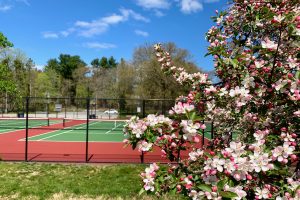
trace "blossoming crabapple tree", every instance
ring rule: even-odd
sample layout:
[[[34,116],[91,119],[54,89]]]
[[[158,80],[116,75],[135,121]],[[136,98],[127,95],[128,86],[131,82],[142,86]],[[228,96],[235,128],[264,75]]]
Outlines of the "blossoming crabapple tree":
[[[153,192],[159,195],[165,192],[180,193],[194,199],[300,199],[299,150],[300,120],[300,8],[298,0],[234,0],[226,11],[216,12],[217,16],[213,18],[217,24],[208,31],[206,38],[209,42],[208,53],[214,57],[214,66],[220,82],[213,85],[208,79],[206,74],[197,73],[189,74],[182,68],[173,65],[170,54],[164,51],[160,44],[155,46],[157,58],[166,74],[172,75],[180,84],[191,86],[191,92],[184,97],[179,97],[175,106],[170,111],[170,117],[151,115],[144,119],[132,118],[125,127],[125,132],[128,136],[127,143],[144,152],[151,151],[154,146],[160,147],[163,155],[172,161],[177,160],[179,164],[165,167],[153,163],[141,174],[144,185],[142,191]],[[215,136],[209,145],[196,149],[200,130],[206,128],[202,120],[213,122]],[[180,152],[190,148],[189,158],[185,160],[180,160]]]

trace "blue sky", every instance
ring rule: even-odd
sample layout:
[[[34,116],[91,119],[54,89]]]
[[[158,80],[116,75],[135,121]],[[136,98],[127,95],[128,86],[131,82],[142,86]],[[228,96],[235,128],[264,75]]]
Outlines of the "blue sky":
[[[194,58],[192,58],[199,67],[208,70],[213,68],[212,58],[208,57],[204,58],[208,44],[205,40],[205,34],[214,23],[209,18],[215,14],[215,9],[222,10],[227,3],[223,0],[0,0],[0,31],[4,33],[16,48],[21,49],[28,57],[32,58],[35,63],[39,67],[45,65],[50,58],[56,58],[62,53],[81,56],[84,61],[89,64],[92,59],[104,56],[113,56],[118,59],[123,58],[127,60],[131,60],[134,49],[139,46],[147,43],[166,42],[172,42],[176,43],[178,47],[188,49]]]

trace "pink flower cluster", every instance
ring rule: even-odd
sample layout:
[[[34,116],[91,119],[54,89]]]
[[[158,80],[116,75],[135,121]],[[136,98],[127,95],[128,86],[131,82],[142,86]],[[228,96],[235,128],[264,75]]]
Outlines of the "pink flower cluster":
[[[154,182],[155,184],[154,180],[156,176],[156,172],[159,168],[159,166],[155,163],[151,164],[148,168],[146,168],[144,173],[141,173],[141,175],[143,179],[144,185],[144,189],[147,191],[151,191],[153,192],[155,188],[154,187]]]

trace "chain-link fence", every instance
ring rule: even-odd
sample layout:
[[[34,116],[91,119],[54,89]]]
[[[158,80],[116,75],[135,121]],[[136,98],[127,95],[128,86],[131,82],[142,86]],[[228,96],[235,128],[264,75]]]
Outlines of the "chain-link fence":
[[[160,157],[160,151],[157,149],[152,153],[145,155],[137,151],[133,151],[130,147],[124,148],[123,140],[127,138],[123,135],[123,127],[126,121],[133,116],[144,117],[149,114],[161,114],[168,115],[168,111],[174,106],[175,100],[157,99],[113,99],[79,98],[74,99],[66,98],[50,98],[28,97],[16,101],[2,96],[0,99],[0,156],[2,160],[29,161],[54,161],[77,162],[138,162],[167,161]]]

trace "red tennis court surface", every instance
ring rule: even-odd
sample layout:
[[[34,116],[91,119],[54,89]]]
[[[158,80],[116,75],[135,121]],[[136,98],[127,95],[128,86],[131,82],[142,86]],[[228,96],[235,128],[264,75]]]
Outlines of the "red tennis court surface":
[[[141,163],[141,153],[136,150],[132,150],[130,146],[124,148],[124,143],[120,142],[88,142],[88,152],[86,155],[86,142],[46,141],[41,140],[39,141],[29,141],[28,142],[27,161],[61,162],[88,162],[95,163],[99,162],[108,163]],[[25,147],[26,143],[24,139],[26,136],[26,129],[20,130],[11,130],[7,132],[2,132],[0,135],[0,155],[2,160],[9,161],[22,161],[26,160]],[[52,124],[48,128],[32,129],[28,129],[28,136],[29,138],[34,136],[46,134],[53,131],[62,129],[62,124]],[[157,148],[152,152],[144,154],[144,163],[159,162],[166,162],[168,161],[161,157],[160,150]],[[71,125],[76,126],[82,122],[75,122]],[[181,157],[187,157],[188,153],[184,152]],[[205,139],[205,145],[209,141]]]

